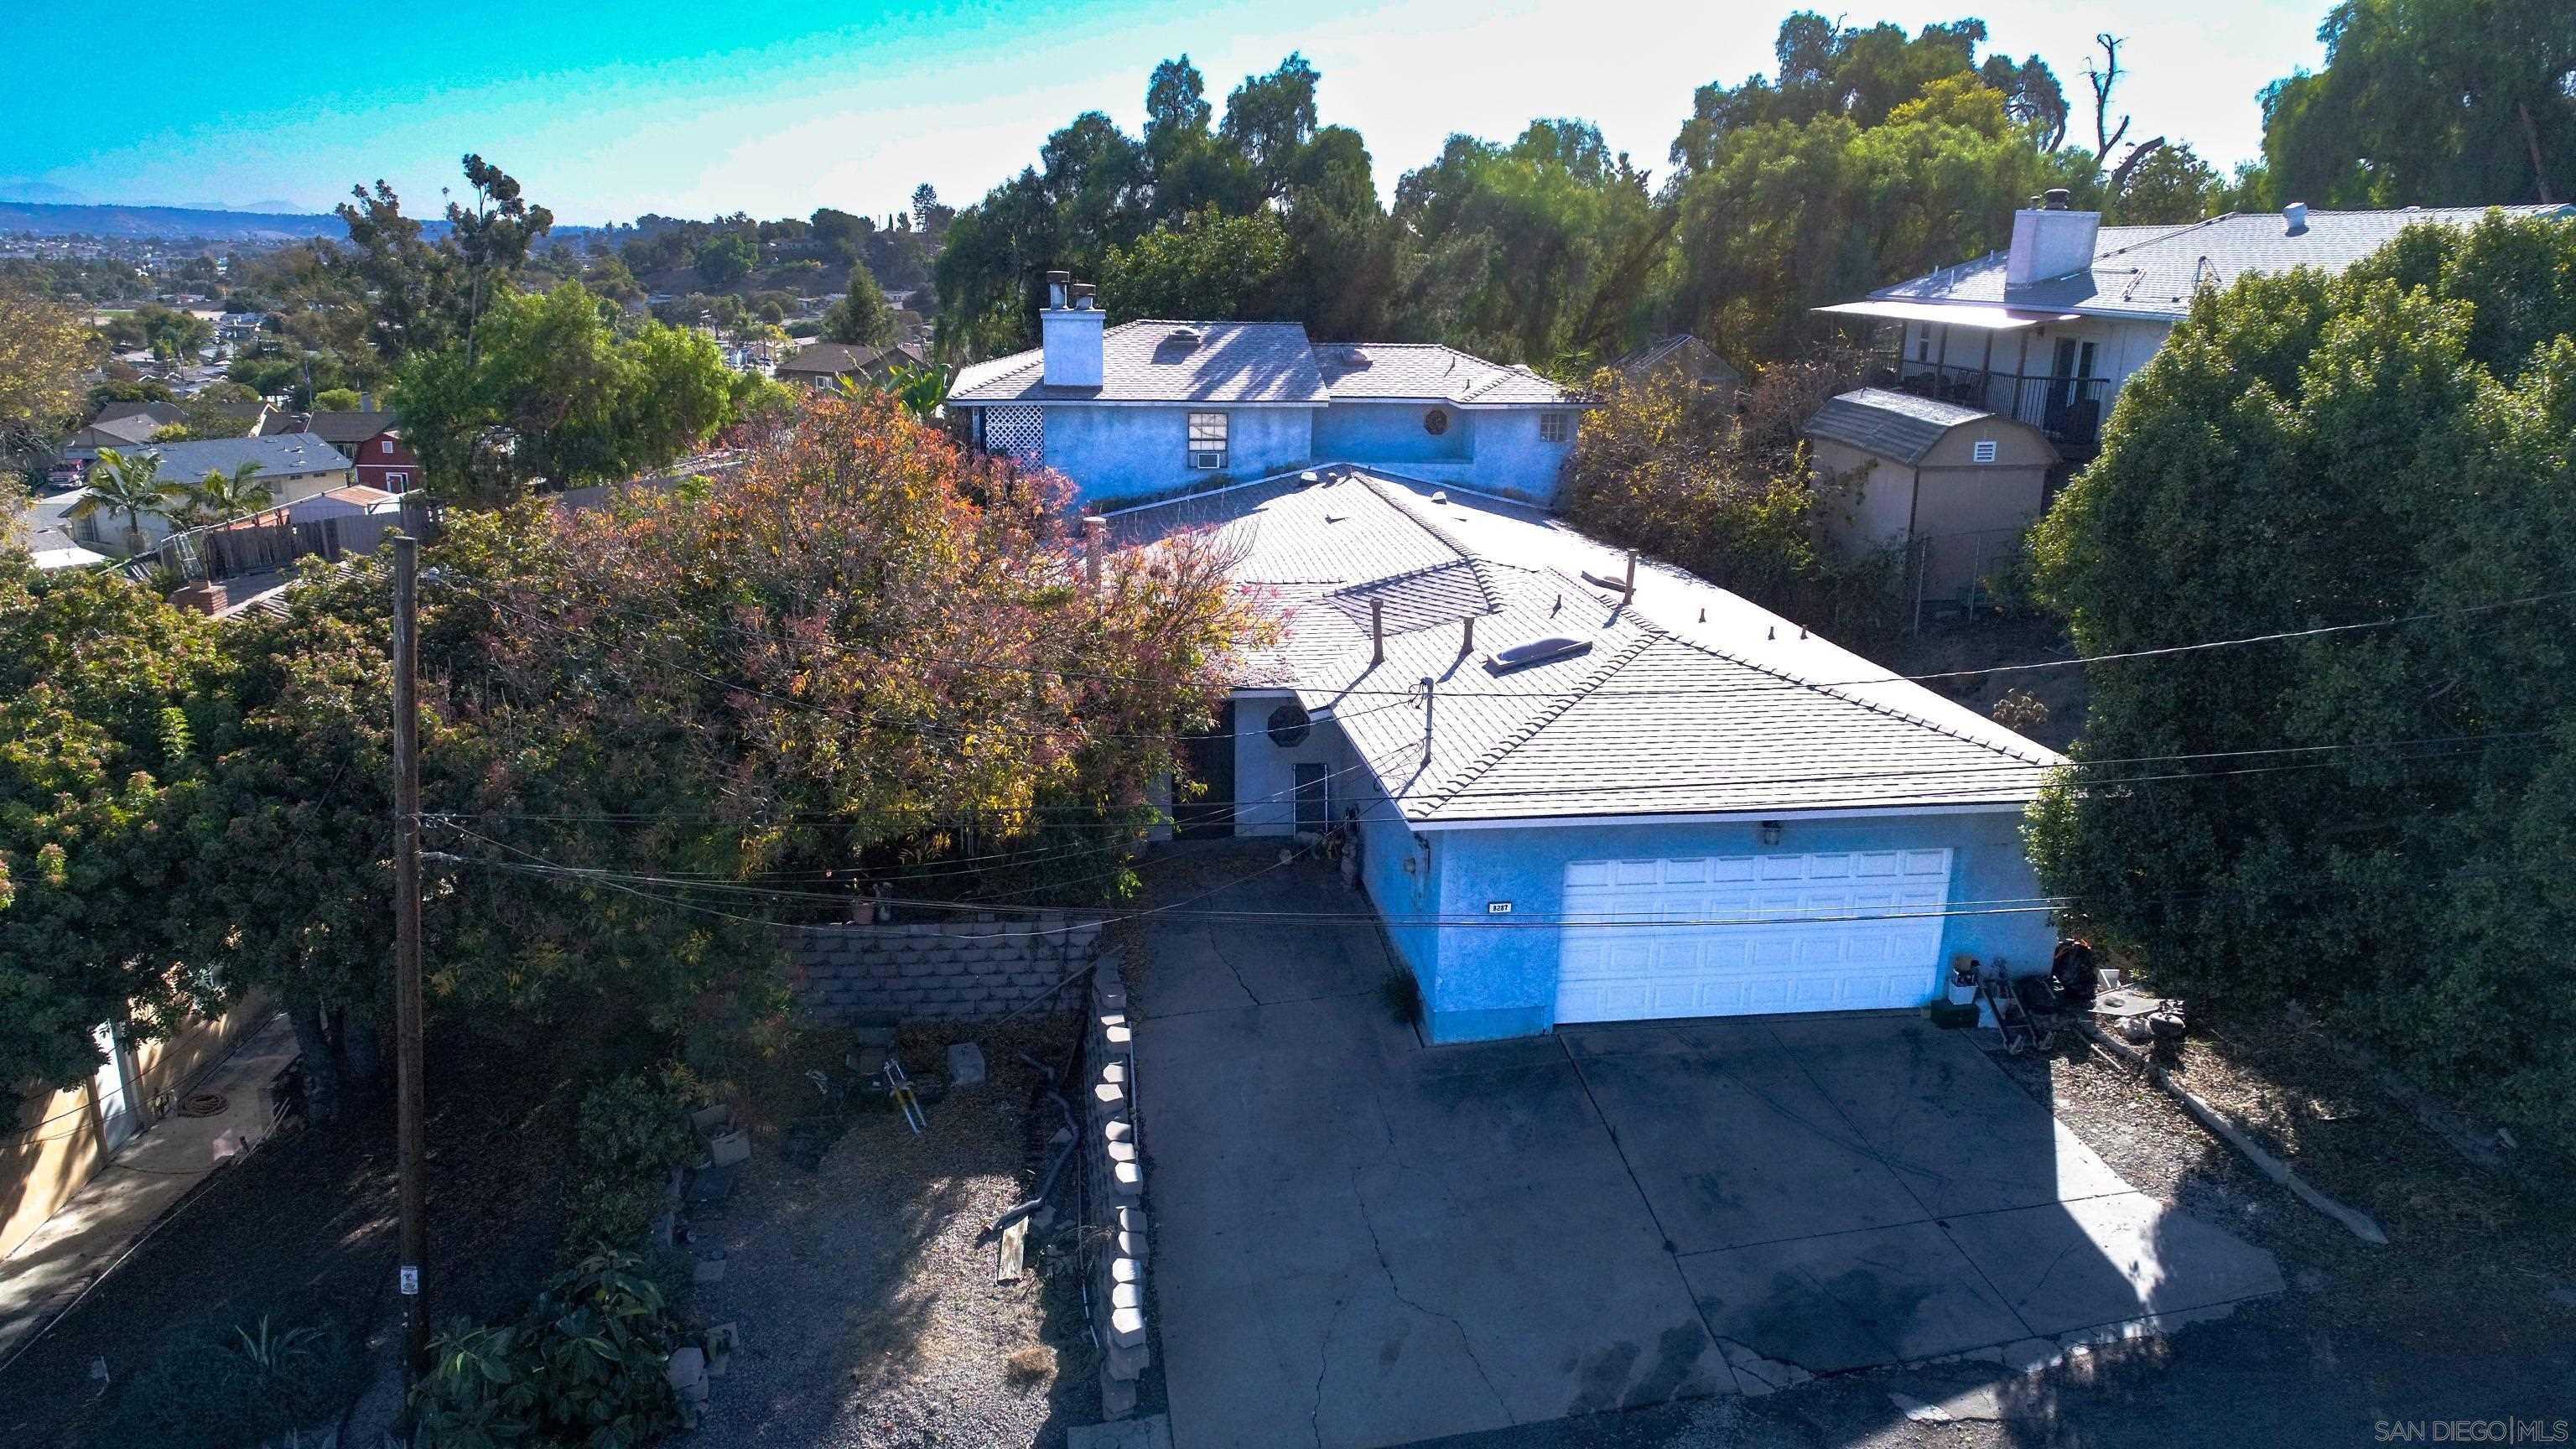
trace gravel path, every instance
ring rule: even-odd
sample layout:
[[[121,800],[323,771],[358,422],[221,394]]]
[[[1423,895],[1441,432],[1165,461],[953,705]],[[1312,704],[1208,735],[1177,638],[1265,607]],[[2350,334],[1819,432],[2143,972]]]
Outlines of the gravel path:
[[[983,1039],[994,1079],[930,1106],[930,1132],[915,1137],[892,1111],[863,1113],[812,1175],[779,1159],[774,1141],[761,1141],[729,1204],[698,1219],[701,1242],[716,1240],[726,1249],[726,1278],[700,1288],[694,1309],[710,1323],[738,1322],[741,1344],[696,1433],[681,1442],[717,1449],[916,1449],[921,1446],[1057,1445],[1065,1424],[1097,1418],[1062,1401],[1096,1397],[1076,1349],[1060,1376],[1036,1267],[1013,1286],[995,1284],[997,1250],[985,1227],[1029,1188],[1025,1113],[1037,1075],[1010,1055],[1014,1046],[1060,1056],[1071,1027],[1044,1023]],[[916,1069],[940,1060],[936,1051],[906,1050]]]

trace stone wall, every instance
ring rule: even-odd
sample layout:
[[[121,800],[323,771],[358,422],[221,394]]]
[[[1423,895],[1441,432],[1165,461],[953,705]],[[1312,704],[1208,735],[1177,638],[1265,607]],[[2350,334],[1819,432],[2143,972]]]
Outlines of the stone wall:
[[[1147,1249],[1143,1172],[1127,999],[1119,963],[1114,957],[1102,961],[1091,980],[1084,1059],[1088,1076],[1085,1123],[1086,1237],[1097,1246],[1090,1263],[1093,1330],[1102,1351],[1101,1381],[1104,1417],[1115,1420],[1134,1412],[1138,1382],[1150,1363],[1144,1275]]]
[[[1099,918],[1049,912],[991,919],[853,925],[796,931],[790,941],[791,979],[806,1010],[822,1021],[839,1025],[874,1020],[973,1022],[997,1018],[1040,999],[1092,957],[1102,925]]]

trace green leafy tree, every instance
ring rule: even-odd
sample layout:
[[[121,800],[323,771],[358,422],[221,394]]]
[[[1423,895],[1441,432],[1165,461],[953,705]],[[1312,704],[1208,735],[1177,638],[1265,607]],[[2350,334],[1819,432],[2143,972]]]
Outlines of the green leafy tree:
[[[845,296],[826,310],[823,334],[828,341],[881,347],[895,341],[895,317],[875,279],[863,263],[851,267]]]
[[[697,276],[710,287],[729,287],[741,281],[750,274],[759,259],[756,245],[735,234],[723,234],[712,238],[697,250],[694,265]]]
[[[2576,688],[2566,667],[2564,583],[2576,570],[2576,516],[2565,485],[2576,421],[2576,228],[2493,218],[2473,229],[2411,227],[2378,256],[2336,277],[2303,270],[2202,293],[2157,357],[2125,386],[2099,458],[2054,503],[2036,536],[2037,582],[2090,656],[2203,639],[2430,615],[2446,616],[2350,634],[2126,661],[2088,670],[2087,725],[2072,752],[2084,769],[2050,788],[2029,817],[2028,839],[2046,889],[2078,900],[2085,928],[2132,951],[2160,988],[2241,1009],[2296,996],[2377,1043],[2420,1079],[2561,1147],[2576,1146],[2576,1066],[2559,1046],[2576,1027],[2576,1002],[2561,944],[2576,926],[2559,876],[2576,827]]]
[[[672,461],[702,444],[717,430],[781,398],[776,383],[726,368],[712,340],[651,321],[621,336],[608,305],[575,282],[567,282],[542,295],[502,292],[484,322],[479,357],[457,345],[410,360],[399,380],[394,398],[432,489],[487,501],[508,499],[536,478],[560,487],[625,478]]]
[[[1113,247],[1106,258],[1100,285],[1100,305],[1122,318],[1148,317],[1219,320],[1259,320],[1277,315],[1279,290],[1291,260],[1287,231],[1276,216],[1266,211],[1234,219],[1208,211],[1177,226],[1157,227],[1126,247]]]
[[[532,243],[552,227],[552,214],[547,208],[526,202],[519,182],[475,153],[462,157],[462,171],[469,188],[471,204],[451,203],[447,209],[449,240],[468,278],[467,310],[463,325],[469,358],[474,354],[476,332],[490,291],[525,263]]]
[[[2161,146],[2122,173],[2104,203],[2105,222],[2112,225],[2144,225],[2195,222],[2227,210],[2231,192],[2228,182],[2186,144]]]
[[[1677,200],[1678,270],[1667,315],[1696,328],[1729,353],[1758,360],[1793,355],[1822,329],[1810,309],[2006,245],[2013,211],[2029,197],[2057,185],[2093,184],[2090,152],[2043,155],[2009,119],[2001,95],[1962,72],[1939,79],[1871,127],[1835,113],[1804,122],[1774,121],[1731,132],[1681,184]]]
[[[2569,200],[2576,188],[2576,15],[2560,0],[2344,0],[2329,12],[2318,33],[2327,50],[2324,70],[2285,77],[2264,91],[2264,157],[2274,195],[2329,206],[2477,205]]]
[[[369,341],[388,364],[397,364],[416,351],[434,351],[455,335],[458,312],[454,254],[426,242],[420,221],[402,213],[399,195],[384,180],[377,180],[372,191],[363,186],[352,187],[352,198],[335,209],[348,231],[352,269],[368,293]]]
[[[357,390],[345,388],[332,388],[317,392],[313,398],[314,409],[318,411],[356,411],[363,400]]]
[[[0,1079],[61,1087],[89,1078],[100,1062],[89,1033],[100,1022],[120,1022],[147,1038],[177,1024],[192,1005],[221,998],[221,983],[173,954],[166,931],[172,884],[186,864],[186,847],[164,825],[201,785],[209,754],[226,736],[228,712],[214,620],[170,607],[154,592],[115,573],[85,573],[39,584],[24,551],[0,544]]]

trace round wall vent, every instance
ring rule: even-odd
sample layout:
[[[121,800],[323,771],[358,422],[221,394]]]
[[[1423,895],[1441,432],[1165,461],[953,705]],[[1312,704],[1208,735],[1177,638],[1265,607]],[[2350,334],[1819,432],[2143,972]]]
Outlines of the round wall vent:
[[[1426,411],[1423,417],[1423,423],[1426,433],[1432,436],[1441,436],[1448,430],[1450,422],[1449,416],[1445,410],[1435,407]]]
[[[1275,708],[1266,719],[1266,730],[1270,739],[1280,748],[1292,748],[1304,742],[1310,734],[1311,724],[1308,714],[1301,706],[1291,703]]]

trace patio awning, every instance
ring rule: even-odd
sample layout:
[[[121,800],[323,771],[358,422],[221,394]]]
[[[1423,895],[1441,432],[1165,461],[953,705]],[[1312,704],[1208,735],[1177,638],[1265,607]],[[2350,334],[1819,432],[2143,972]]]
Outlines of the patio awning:
[[[1989,331],[2017,330],[2054,322],[2080,321],[2079,314],[2042,311],[2017,310],[1991,304],[1950,304],[1879,300],[1833,304],[1813,309],[1818,312],[1898,321],[1940,324]]]

